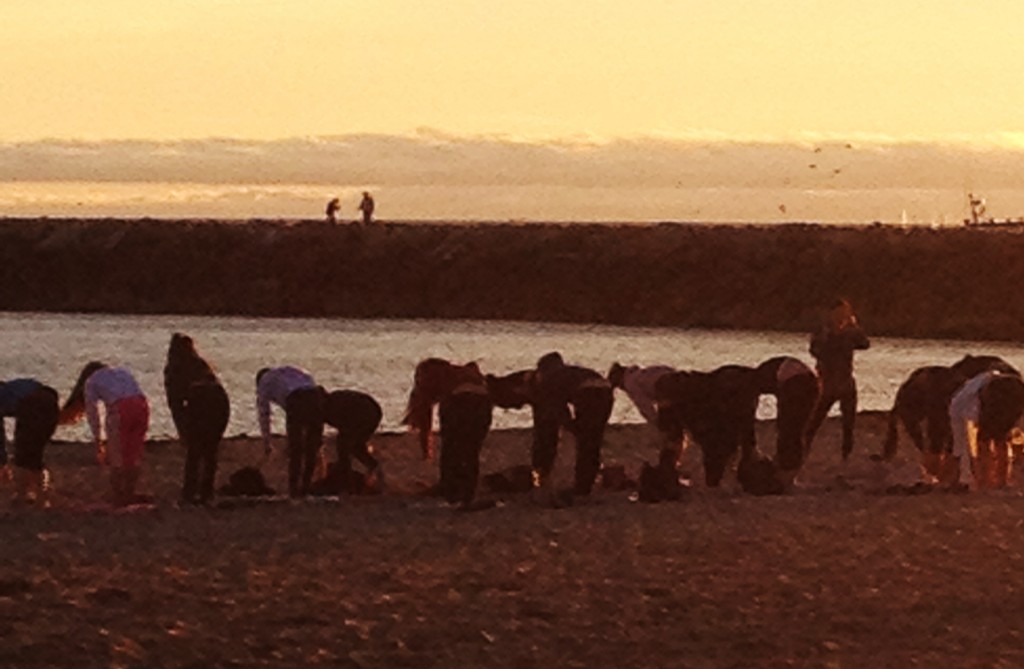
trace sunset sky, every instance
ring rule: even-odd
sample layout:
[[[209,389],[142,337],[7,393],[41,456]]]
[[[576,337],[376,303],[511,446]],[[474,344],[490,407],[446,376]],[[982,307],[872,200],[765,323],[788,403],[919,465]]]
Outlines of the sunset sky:
[[[371,133],[410,134],[423,127],[457,135],[497,135],[512,138],[594,138],[641,137],[784,140],[817,136],[994,142],[1014,146],[1024,135],[1024,90],[1018,75],[1024,60],[1024,4],[1016,0],[861,0],[853,3],[824,0],[588,0],[444,0],[165,0],[157,3],[132,0],[4,0],[0,34],[0,95],[4,111],[0,142],[58,139],[168,139],[222,137],[268,139]]]

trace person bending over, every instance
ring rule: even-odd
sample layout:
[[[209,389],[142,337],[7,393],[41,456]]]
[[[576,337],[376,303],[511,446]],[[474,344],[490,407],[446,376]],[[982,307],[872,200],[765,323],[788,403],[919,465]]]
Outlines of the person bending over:
[[[145,441],[149,425],[150,411],[148,400],[130,371],[124,367],[111,367],[101,362],[94,361],[85,365],[61,412],[61,424],[76,423],[85,412],[93,438],[98,462],[110,466],[110,481],[113,505],[120,506],[151,501],[149,497],[137,494],[136,490],[140,476]],[[102,426],[100,411],[101,405],[103,409]]]
[[[614,399],[612,387],[600,373],[588,368],[566,364],[559,353],[551,352],[540,358],[533,376],[531,393],[534,418],[533,467],[538,484],[543,484],[551,474],[557,454],[560,427],[565,427],[575,436],[577,444],[574,495],[588,495],[591,491],[601,464],[601,454],[604,432],[611,414]]]
[[[293,498],[305,497],[309,491],[321,447],[324,427],[324,392],[307,372],[292,365],[260,369],[256,376],[257,413],[265,455],[272,453],[271,438],[271,404],[275,404],[284,409],[286,417],[286,431],[288,447],[288,476],[289,496]]]
[[[15,419],[14,454],[14,472],[15,492],[12,502],[17,505],[31,504],[42,498],[46,490],[45,480],[44,451],[56,428],[59,416],[58,396],[55,390],[32,378],[22,378],[0,383],[0,466],[6,471],[8,459],[6,448],[6,434],[1,418],[11,417]]]

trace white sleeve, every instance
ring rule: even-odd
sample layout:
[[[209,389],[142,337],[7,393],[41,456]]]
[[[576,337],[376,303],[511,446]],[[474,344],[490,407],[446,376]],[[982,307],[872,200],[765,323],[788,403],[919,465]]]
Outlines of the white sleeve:
[[[261,384],[257,390],[257,407],[258,421],[264,448],[266,449],[270,448],[271,412],[270,401],[266,390],[266,386]]]
[[[85,409],[89,426],[91,430],[94,440],[100,441],[103,437],[98,407],[99,405],[99,399],[94,384],[86,382],[84,396]]]

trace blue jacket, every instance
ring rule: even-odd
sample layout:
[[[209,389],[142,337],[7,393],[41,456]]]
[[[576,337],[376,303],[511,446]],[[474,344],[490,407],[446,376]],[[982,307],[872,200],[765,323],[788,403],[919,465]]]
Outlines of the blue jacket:
[[[43,387],[43,384],[34,379],[28,378],[20,378],[4,382],[0,382],[0,417],[7,417],[14,416],[19,402],[37,390]]]

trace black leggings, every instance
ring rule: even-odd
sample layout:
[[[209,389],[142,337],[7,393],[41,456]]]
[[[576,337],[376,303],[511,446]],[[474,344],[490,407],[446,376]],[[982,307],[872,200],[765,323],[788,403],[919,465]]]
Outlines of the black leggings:
[[[330,392],[326,397],[324,414],[326,423],[337,429],[336,439],[338,463],[347,472],[351,470],[351,462],[354,456],[369,472],[375,469],[379,463],[369,452],[368,443],[380,424],[383,414],[379,404],[371,395],[349,389]]]
[[[217,466],[219,444],[227,426],[230,414],[230,404],[225,390],[217,381],[194,382],[186,391],[183,408],[182,439],[186,454],[182,498],[187,501],[194,501],[198,493],[199,502],[212,499]]]
[[[35,471],[42,471],[44,467],[43,456],[45,447],[52,437],[57,425],[59,413],[58,396],[55,390],[46,386],[42,386],[20,401],[15,412],[14,465],[20,468]]]
[[[485,390],[461,392],[456,391],[441,401],[439,409],[441,443],[439,492],[449,502],[467,505],[473,501],[478,481],[480,451],[492,421],[492,404]]]
[[[318,387],[295,390],[289,394],[285,402],[289,463],[288,477],[289,493],[290,497],[302,497],[308,494],[322,441],[324,426],[324,391]]]
[[[584,385],[576,390],[571,399],[573,414],[567,425],[577,439],[574,494],[585,495],[590,493],[601,465],[601,451],[604,433],[613,406],[613,394],[610,386]],[[534,435],[532,455],[533,469],[544,478],[549,476],[556,461],[560,427],[568,414],[567,407],[556,405],[550,406],[538,405],[534,407]]]
[[[824,385],[816,407],[809,421],[806,437],[806,452],[809,452],[816,433],[825,419],[832,405],[838,401],[840,406],[842,426],[842,440],[841,451],[844,461],[848,458],[853,449],[855,424],[858,399],[856,382],[852,376],[847,380],[832,384]]]
[[[805,455],[805,436],[809,421],[818,401],[819,388],[816,376],[812,373],[795,375],[783,382],[778,389],[777,398],[777,434],[776,463],[782,471],[795,471],[801,468]]]

